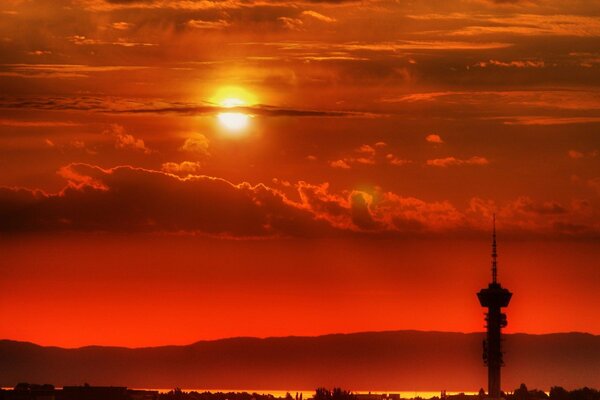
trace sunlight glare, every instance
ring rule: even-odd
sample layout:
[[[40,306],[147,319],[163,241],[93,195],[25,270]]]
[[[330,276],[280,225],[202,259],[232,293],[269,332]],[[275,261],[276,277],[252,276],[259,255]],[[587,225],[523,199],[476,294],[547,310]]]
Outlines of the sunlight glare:
[[[222,112],[217,115],[217,117],[222,126],[231,131],[239,131],[247,127],[249,122],[249,116],[246,114],[238,112]]]
[[[255,101],[254,96],[244,89],[237,87],[224,87],[219,90],[213,99],[213,101],[222,107],[227,108],[234,108],[247,106]],[[224,112],[217,113],[217,118],[221,126],[231,133],[239,133],[248,127],[250,120],[250,115],[244,112],[234,110]]]

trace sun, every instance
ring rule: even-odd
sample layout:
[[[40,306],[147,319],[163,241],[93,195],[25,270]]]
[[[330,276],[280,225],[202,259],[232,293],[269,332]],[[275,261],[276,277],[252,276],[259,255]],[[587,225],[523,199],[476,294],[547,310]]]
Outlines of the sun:
[[[256,97],[243,88],[228,86],[219,89],[212,99],[213,102],[224,108],[231,108],[231,111],[225,111],[217,113],[217,119],[219,123],[227,132],[239,134],[248,128],[251,117],[248,113],[237,109],[249,106],[256,103]]]
[[[230,131],[238,132],[244,129],[248,126],[250,117],[246,114],[239,112],[220,112],[217,116],[219,123],[225,128]]]

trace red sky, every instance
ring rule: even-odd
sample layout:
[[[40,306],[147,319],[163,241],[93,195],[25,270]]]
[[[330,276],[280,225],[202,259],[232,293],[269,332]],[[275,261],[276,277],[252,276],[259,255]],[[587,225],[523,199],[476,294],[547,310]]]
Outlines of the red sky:
[[[2,336],[41,343],[71,347],[89,344],[140,346],[166,344],[185,344],[200,340],[234,336],[313,335],[326,333],[407,329],[474,332],[483,330],[483,313],[474,294],[489,281],[489,243],[480,240],[312,239],[227,240],[180,236],[81,234],[60,234],[52,236],[19,236],[2,242],[3,268],[1,315],[3,319]],[[503,240],[500,247],[500,281],[515,293],[508,311],[509,321],[507,332],[539,333],[577,331],[600,333],[596,310],[599,304],[597,289],[597,245],[589,242]]]
[[[244,335],[261,336],[397,329],[481,331],[482,312],[473,293],[488,282],[490,217],[496,211],[500,236],[500,280],[516,293],[509,309],[509,332],[600,331],[598,265],[600,229],[600,5],[589,1],[526,0],[386,1],[192,0],[188,1],[134,0],[4,0],[0,6],[0,314],[0,337],[66,346],[93,344],[140,346]]]

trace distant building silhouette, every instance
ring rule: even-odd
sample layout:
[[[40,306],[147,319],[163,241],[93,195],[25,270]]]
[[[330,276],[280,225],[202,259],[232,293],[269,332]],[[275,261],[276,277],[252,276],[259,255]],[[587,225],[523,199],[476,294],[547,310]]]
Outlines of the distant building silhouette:
[[[484,364],[488,366],[488,398],[493,399],[501,399],[501,368],[503,365],[503,355],[501,341],[501,329],[507,326],[506,314],[501,312],[501,307],[507,307],[513,294],[507,289],[502,287],[497,280],[497,256],[496,235],[495,216],[494,214],[493,223],[492,254],[492,281],[487,288],[480,290],[477,294],[480,304],[488,309],[485,317],[487,332],[486,338],[483,342],[483,356]]]
[[[61,400],[106,400],[108,399],[113,400],[130,400],[128,389],[125,387],[99,386],[93,386],[86,385],[82,386],[63,386]]]
[[[38,384],[18,383],[14,388],[10,396],[3,396],[6,398],[10,398],[10,400],[55,400],[55,386],[48,384]]]
[[[129,389],[125,387],[93,386],[86,384],[82,386],[66,386],[61,389],[56,389],[53,385],[47,384],[42,385],[25,383],[20,383],[15,386],[13,390],[0,390],[0,400],[159,400],[159,392],[155,390],[141,390]]]

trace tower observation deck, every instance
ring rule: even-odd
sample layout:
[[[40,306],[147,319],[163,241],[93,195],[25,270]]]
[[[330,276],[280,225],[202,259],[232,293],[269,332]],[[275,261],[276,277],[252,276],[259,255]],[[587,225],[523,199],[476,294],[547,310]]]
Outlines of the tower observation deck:
[[[488,399],[501,399],[501,368],[503,365],[503,357],[501,333],[502,328],[507,326],[506,314],[501,312],[501,307],[507,307],[513,294],[507,289],[502,287],[497,278],[497,253],[496,238],[495,215],[494,216],[492,246],[492,280],[487,287],[480,290],[477,294],[481,306],[487,308],[487,312],[485,317],[487,333],[486,338],[483,342],[483,357],[484,363],[488,368]]]

